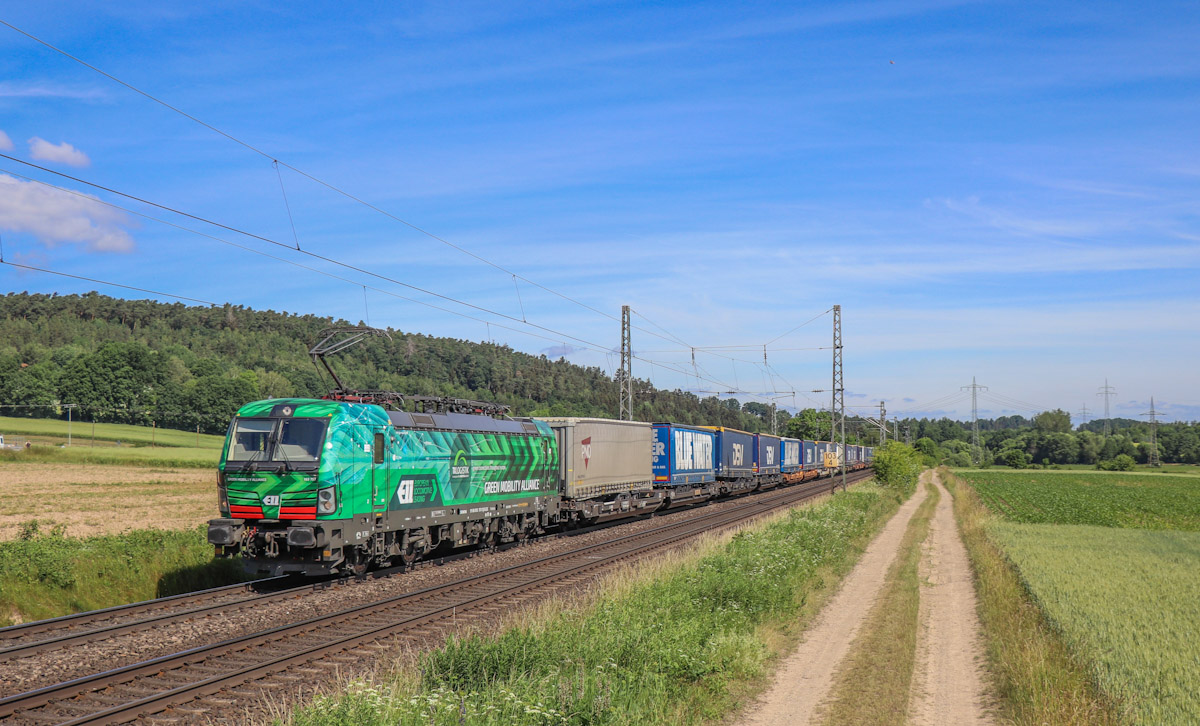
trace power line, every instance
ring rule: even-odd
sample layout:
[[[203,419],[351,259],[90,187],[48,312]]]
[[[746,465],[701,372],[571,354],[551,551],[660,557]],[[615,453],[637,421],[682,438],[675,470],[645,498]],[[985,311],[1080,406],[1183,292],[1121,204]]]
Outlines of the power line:
[[[5,260],[0,263],[14,267],[81,280],[97,284],[117,287],[190,302],[195,302],[213,306],[222,304],[209,301],[143,288],[41,268],[10,262]],[[630,357],[644,363],[685,375],[690,375],[687,371],[661,362],[634,355]],[[495,323],[489,324],[522,334],[540,338],[554,342],[563,342],[559,340],[511,328]],[[722,382],[711,378],[700,376],[702,380],[724,387],[729,387]],[[598,348],[589,347],[588,350],[604,354],[608,352]],[[386,294],[394,294],[387,291],[380,291]],[[377,288],[368,288],[377,291]],[[462,314],[449,311],[453,314]]]
[[[0,157],[101,190],[230,231],[297,252],[301,254],[462,306],[533,327],[556,335],[555,342],[561,337],[598,349],[598,344],[530,322],[523,315],[522,319],[429,290],[328,257],[301,249],[279,167],[284,167],[308,179],[393,220],[413,230],[509,275],[551,294],[615,321],[615,316],[532,280],[403,219],[335,185],[277,158],[273,155],[163,100],[4,20],[0,20],[1,24],[57,53],[263,157],[271,162],[276,171],[294,235],[295,247],[278,241],[142,198],[3,154]],[[46,272],[155,294],[159,293],[129,286],[50,271]],[[828,313],[827,310],[768,342],[773,343]],[[202,301],[163,293],[164,296],[198,302]],[[654,365],[671,368],[646,359],[638,358]],[[653,332],[637,328],[656,337],[664,337]],[[413,301],[441,310],[445,309],[418,301]]]
[[[204,304],[217,307],[218,303],[134,286],[91,278],[53,270],[16,263],[5,260],[0,260],[0,264],[32,271],[61,276],[103,285],[107,285],[121,288],[179,300]]]
[[[773,343],[780,339],[785,337],[825,315],[833,311],[834,307],[827,310],[809,319],[797,326],[791,329],[785,333],[767,342],[766,345]]]
[[[565,337],[573,341],[600,348],[600,345],[523,319],[430,290],[323,255],[307,250],[299,249],[273,239],[253,233],[126,193],[77,177],[34,164],[0,152],[0,157],[67,179],[176,214],[280,247],[296,253],[366,275],[449,302],[535,328],[555,335],[555,342]]]
[[[180,115],[257,154],[270,161],[278,173],[280,165],[328,189],[391,219],[419,233],[493,268],[569,302],[614,321],[619,319],[612,314],[534,281],[389,212],[331,183],[277,158],[273,155],[131,84],[4,20],[0,20],[2,24],[43,46]],[[291,221],[291,213],[280,173],[278,178]],[[295,249],[300,250],[297,234]],[[292,220],[292,227],[295,235],[295,226]]]
[[[414,285],[323,255],[267,237],[112,188],[101,184],[35,164],[0,152],[0,157],[35,169],[190,219],[273,245],[282,249],[378,279],[472,309],[535,328],[554,335],[549,338],[495,323],[497,327],[555,342],[561,342],[563,336],[596,352],[603,352],[601,345],[539,324]],[[345,278],[273,255],[118,205],[110,202],[8,170],[4,171],[15,176],[99,204],[114,208],[225,244],[358,286],[362,283]],[[424,301],[404,296],[376,287],[368,286],[373,290],[437,310],[487,324],[488,321]],[[671,342],[679,342],[650,331],[635,326],[639,330]],[[719,357],[729,357],[713,353]]]
[[[226,245],[358,287],[362,287],[401,300],[473,321],[483,323],[489,330],[492,326],[542,340],[558,343],[564,342],[558,337],[550,337],[479,318],[425,301],[405,296],[379,287],[363,284],[355,280],[275,255],[157,217],[67,188],[55,185],[0,167],[1,172],[65,193],[77,196],[88,201],[115,209]],[[294,249],[289,246],[269,240],[265,240],[289,250]],[[587,347],[583,349],[595,352],[606,352],[596,348]],[[167,207],[162,207],[168,211],[190,216]],[[255,235],[237,230],[231,230],[249,236]],[[100,284],[122,285],[101,281],[96,281]],[[219,223],[208,222],[221,227]],[[126,196],[118,192],[113,192],[119,195]],[[209,221],[197,217],[201,221]]]

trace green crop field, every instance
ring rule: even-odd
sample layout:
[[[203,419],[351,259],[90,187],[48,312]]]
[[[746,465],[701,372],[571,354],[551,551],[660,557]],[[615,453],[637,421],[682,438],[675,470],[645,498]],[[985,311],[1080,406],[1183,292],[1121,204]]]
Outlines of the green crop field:
[[[1132,473],[990,470],[959,472],[998,517],[987,526],[988,536],[1004,551],[1030,595],[1070,651],[1085,666],[1091,681],[1135,723],[1178,724],[1200,723],[1200,649],[1196,644],[1196,628],[1200,621],[1200,482],[1195,477]]]
[[[1189,724],[1200,722],[1200,656],[1196,628],[1200,621],[1200,532],[1155,531],[1072,525],[1037,525],[1002,522],[995,525],[990,532],[1011,559],[1038,605],[1060,632],[1069,648],[1086,662],[1096,685],[1130,709],[1136,723]]]
[[[1040,524],[1080,524],[1107,527],[1200,531],[1200,481],[1193,477],[1099,472],[1062,472],[1050,471],[1028,472],[978,471],[961,474],[978,492],[988,507],[1011,521]]]
[[[18,435],[28,437],[48,437],[65,442],[69,431],[74,445],[85,445],[93,439],[99,442],[120,442],[128,444],[215,449],[220,449],[225,437],[186,431],[121,424],[94,424],[78,421],[70,422],[56,419],[36,419],[0,416],[0,435]]]

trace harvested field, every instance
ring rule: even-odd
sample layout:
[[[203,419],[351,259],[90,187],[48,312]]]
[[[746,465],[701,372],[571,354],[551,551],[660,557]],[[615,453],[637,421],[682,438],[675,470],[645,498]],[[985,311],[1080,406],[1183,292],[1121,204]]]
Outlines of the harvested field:
[[[112,534],[133,529],[192,529],[216,514],[215,475],[214,470],[87,465],[33,462],[6,462],[0,465],[0,491],[5,495],[0,501],[0,540],[12,539],[18,534],[21,524],[37,519],[43,531],[61,524],[69,536]]]

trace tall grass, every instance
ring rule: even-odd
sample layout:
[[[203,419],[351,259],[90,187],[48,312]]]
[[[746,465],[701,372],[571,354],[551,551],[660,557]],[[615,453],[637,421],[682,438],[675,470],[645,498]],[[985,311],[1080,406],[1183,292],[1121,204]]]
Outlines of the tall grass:
[[[1035,525],[1001,522],[992,526],[991,534],[1013,562],[1030,594],[1072,651],[1088,664],[1089,677],[1112,699],[1128,704],[1137,723],[1200,724],[1200,599],[1200,533],[1122,529],[1066,525]]]
[[[1086,666],[1070,653],[1053,626],[1033,603],[1012,564],[988,536],[987,526],[992,517],[975,492],[943,468],[941,478],[954,497],[955,513],[971,562],[979,598],[979,612],[987,647],[989,666],[999,692],[1001,716],[1010,723],[1034,726],[1050,724],[1067,726],[1097,724],[1102,726],[1121,723],[1119,706],[1099,693],[1089,678]]]
[[[724,716],[737,707],[748,683],[764,678],[773,654],[765,628],[792,620],[833,571],[843,571],[888,512],[895,510],[895,497],[874,487],[860,487],[813,508],[795,510],[765,526],[740,532],[715,552],[679,565],[659,576],[603,595],[589,606],[569,608],[495,635],[452,638],[420,659],[418,678],[403,678],[381,685],[354,684],[346,693],[321,698],[293,715],[292,724],[348,724],[624,724],[695,723]]]
[[[79,538],[63,536],[61,528],[43,532],[35,522],[24,524],[18,539],[0,542],[0,625],[8,625],[213,587],[246,579],[235,561],[213,559],[211,546],[207,544],[203,528],[186,531],[139,530],[122,534]]]
[[[940,494],[935,486],[926,482],[928,495],[910,521],[895,560],[889,570],[878,602],[874,605],[838,674],[823,723],[827,726],[891,725],[905,722],[915,661],[920,599],[919,565],[922,553],[921,543],[926,539]]]

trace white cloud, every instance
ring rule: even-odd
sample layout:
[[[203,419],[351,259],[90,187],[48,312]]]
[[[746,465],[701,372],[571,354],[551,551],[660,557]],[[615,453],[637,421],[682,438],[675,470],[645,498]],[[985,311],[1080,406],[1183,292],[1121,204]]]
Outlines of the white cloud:
[[[119,211],[92,201],[91,197],[74,194],[30,182],[22,181],[8,175],[0,174],[0,229],[31,233],[48,246],[52,247],[62,244],[84,244],[92,251],[115,252],[130,252],[135,242],[123,227],[129,219]]]
[[[10,137],[2,130],[0,130],[0,151],[11,151],[14,147]]]
[[[28,141],[32,158],[37,160],[57,162],[77,167],[85,167],[90,165],[90,159],[83,153],[70,144],[65,142],[56,145],[34,136]]]

